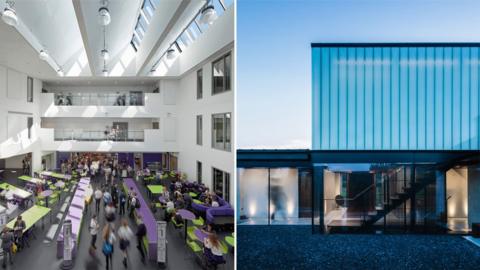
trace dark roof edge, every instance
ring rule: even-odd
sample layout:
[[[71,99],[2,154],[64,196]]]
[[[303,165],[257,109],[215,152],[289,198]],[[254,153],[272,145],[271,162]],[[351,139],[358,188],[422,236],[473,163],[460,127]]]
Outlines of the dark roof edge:
[[[356,42],[348,43],[336,43],[334,42],[330,43],[311,43],[311,48],[320,47],[480,47],[480,42],[397,42],[399,43],[389,42],[382,43],[377,42],[367,43],[369,42],[361,43],[354,43]]]

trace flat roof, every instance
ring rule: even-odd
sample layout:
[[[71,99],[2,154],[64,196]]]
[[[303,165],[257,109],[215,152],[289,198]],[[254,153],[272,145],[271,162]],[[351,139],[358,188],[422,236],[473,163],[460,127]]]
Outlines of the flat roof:
[[[383,43],[379,42],[374,42],[370,43],[366,42],[362,42],[358,43],[354,42],[350,43],[339,43],[333,42],[331,43],[328,42],[324,43],[311,43],[311,48],[318,47],[480,47],[480,42],[401,42],[397,43],[391,42],[387,42]]]

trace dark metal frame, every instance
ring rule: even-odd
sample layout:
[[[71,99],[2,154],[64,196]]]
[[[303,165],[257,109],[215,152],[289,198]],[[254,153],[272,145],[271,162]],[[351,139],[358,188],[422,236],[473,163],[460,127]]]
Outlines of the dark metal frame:
[[[362,42],[358,43],[311,43],[311,48],[320,47],[480,47],[480,42],[457,42],[459,43],[453,42],[410,42],[396,43],[384,42],[386,43],[377,42],[371,43]]]
[[[414,184],[416,173],[416,166],[419,164],[437,164],[452,161],[466,159],[468,163],[473,159],[478,162],[480,159],[480,150],[418,150],[414,151],[408,150],[300,150],[277,150],[265,149],[261,150],[252,149],[248,150],[237,150],[237,168],[266,168],[268,171],[268,225],[270,225],[270,169],[282,167],[301,168],[310,168],[312,172],[312,233],[321,232],[324,230],[323,223],[324,216],[323,209],[323,177],[320,172],[326,163],[403,163],[411,167],[410,178],[411,183]],[[416,224],[414,215],[415,211],[415,197],[412,197],[411,204],[410,228],[412,231]],[[384,196],[389,197],[389,181],[386,181]],[[427,187],[425,187],[425,193],[424,197],[425,203],[424,208],[428,210],[427,201]],[[315,226],[315,219],[317,211],[320,219],[320,226]],[[316,209],[315,201],[319,201],[319,209]],[[384,232],[387,228],[386,221],[384,217]],[[404,215],[408,205],[404,204]],[[408,224],[404,224],[405,231],[407,230]],[[321,194],[316,193],[317,189]]]

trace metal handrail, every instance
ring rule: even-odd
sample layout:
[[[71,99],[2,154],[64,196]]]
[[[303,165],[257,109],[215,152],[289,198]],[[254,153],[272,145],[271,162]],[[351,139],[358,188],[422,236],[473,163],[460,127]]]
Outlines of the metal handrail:
[[[87,105],[108,106],[143,106],[145,103],[145,95],[143,92],[139,93],[134,93],[122,92],[120,93],[73,93],[54,93],[54,101],[55,105],[60,106],[83,106]]]
[[[54,141],[65,141],[69,140],[86,141],[125,141],[123,142],[132,141],[144,141],[144,130],[121,130],[117,132],[110,132],[107,130],[85,130],[63,129],[54,129]]]
[[[372,188],[375,187],[376,184],[373,184],[369,186],[360,192],[352,198],[343,198],[342,200],[348,201],[352,201],[356,199],[365,193]]]

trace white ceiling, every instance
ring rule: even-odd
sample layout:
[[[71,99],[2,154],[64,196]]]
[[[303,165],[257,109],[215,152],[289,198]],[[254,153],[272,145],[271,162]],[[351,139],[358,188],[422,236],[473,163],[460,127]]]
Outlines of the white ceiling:
[[[101,6],[100,0],[16,0],[14,7],[20,22],[17,28],[9,26],[0,21],[0,64],[49,82],[56,81],[63,82],[74,77],[84,77],[89,78],[100,75],[103,68],[100,52],[103,47],[103,28],[98,22],[98,10]],[[144,63],[151,62],[153,56],[158,54],[159,43],[168,43],[172,40],[165,40],[165,36],[173,29],[172,24],[184,23],[178,20],[180,16],[172,14],[180,14],[184,15],[192,10],[189,6],[194,5],[205,0],[161,0],[154,16],[165,18],[169,18],[169,23],[164,26],[155,25],[149,33],[147,28],[148,39],[144,39],[140,47],[151,48],[145,59],[143,51],[141,61],[131,47],[130,42],[143,0],[109,0],[108,6],[112,20],[107,27],[106,44],[111,56],[107,66],[111,76],[124,77],[131,81]],[[50,59],[49,63],[38,59],[38,51],[43,48],[48,51],[51,57],[63,70],[67,77],[57,77],[55,65]],[[0,7],[2,10],[6,3],[0,0]],[[176,5],[176,9],[168,8]],[[172,6],[173,1],[178,4]]]
[[[6,66],[13,69],[27,74],[33,77],[42,79],[47,78],[52,78],[56,77],[56,73],[46,62],[39,59],[38,54],[32,47],[16,29],[0,21],[0,65]]]
[[[34,35],[42,46],[61,67],[70,62],[75,61],[83,51],[82,37],[80,33],[71,1],[61,0],[15,0],[15,8],[17,13],[25,25]],[[64,68],[68,72],[68,67]]]
[[[143,1],[139,0],[110,0],[107,6],[111,15],[111,23],[106,28],[106,46],[110,54],[111,61],[107,61],[107,67],[110,71],[113,67],[113,62],[121,56],[126,47],[130,42],[133,30],[137,20],[139,10]],[[83,22],[86,32],[88,39],[88,51],[89,59],[94,63],[89,63],[95,74],[101,74],[103,67],[103,61],[99,52],[103,49],[103,33],[104,27],[98,23],[98,11],[101,6],[101,1],[89,0],[87,1],[80,1],[81,5],[81,10],[83,18],[78,22]]]

